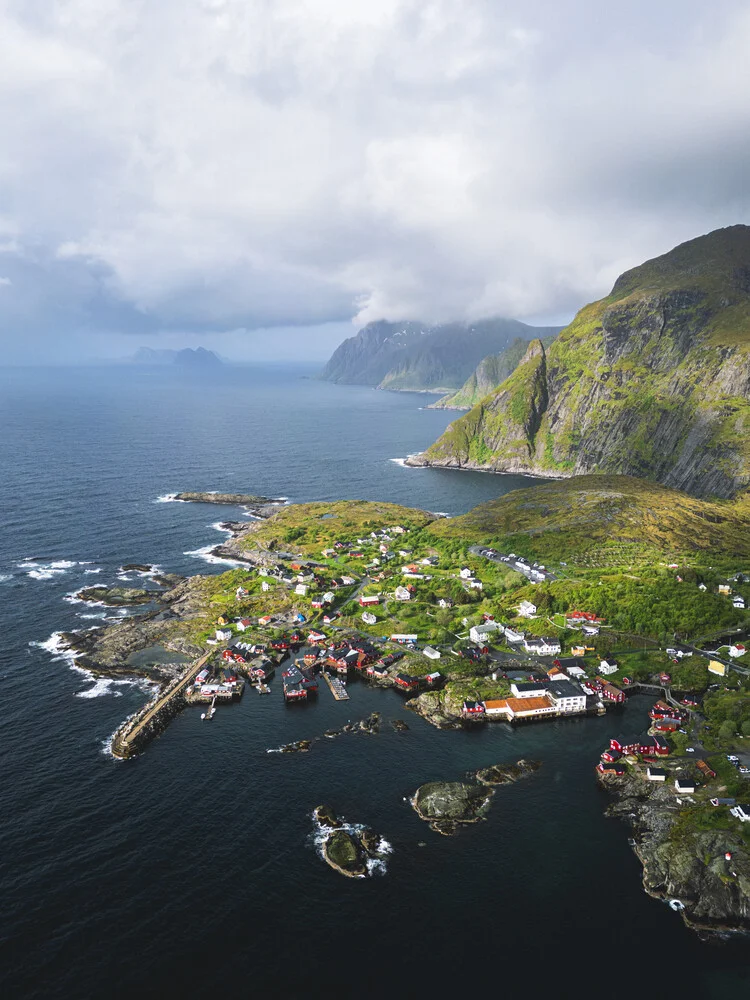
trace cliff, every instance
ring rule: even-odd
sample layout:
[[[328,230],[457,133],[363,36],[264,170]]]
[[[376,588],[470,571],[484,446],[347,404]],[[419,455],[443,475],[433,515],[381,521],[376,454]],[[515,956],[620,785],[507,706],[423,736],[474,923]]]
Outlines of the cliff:
[[[489,319],[472,324],[453,323],[431,326],[415,322],[392,323],[381,321],[370,324],[342,343],[335,351],[321,374],[321,378],[334,382],[372,385],[385,389],[411,391],[456,389],[470,377],[480,362],[489,356],[504,351],[518,341],[525,345],[534,336],[553,336],[558,328],[534,328],[515,320]],[[517,350],[516,364],[524,350]]]
[[[561,477],[594,472],[620,473],[652,479],[700,496],[730,497],[750,482],[750,227],[736,226],[693,240],[620,276],[608,297],[585,307],[546,351],[537,340],[514,372],[499,387],[451,425],[437,442],[409,463]]]

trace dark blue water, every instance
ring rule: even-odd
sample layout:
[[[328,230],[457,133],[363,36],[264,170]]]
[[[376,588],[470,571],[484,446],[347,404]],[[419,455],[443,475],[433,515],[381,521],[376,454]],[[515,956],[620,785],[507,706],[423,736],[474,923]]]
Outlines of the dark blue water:
[[[642,732],[648,702],[633,698],[621,719],[571,721],[512,730],[500,725],[474,733],[439,732],[409,715],[410,732],[348,736],[316,746],[309,755],[268,755],[265,750],[379,710],[386,719],[404,716],[400,696],[352,684],[350,703],[335,703],[324,688],[316,704],[286,709],[278,693],[220,710],[211,726],[201,725],[198,711],[185,711],[141,757],[123,764],[107,757],[102,748],[120,721],[144,701],[146,693],[133,684],[96,684],[38,646],[58,629],[96,626],[95,610],[64,602],[64,596],[84,583],[112,582],[121,563],[146,561],[176,572],[219,572],[194,554],[220,538],[211,524],[234,510],[154,501],[181,488],[255,491],[302,500],[354,497],[391,500],[455,514],[525,483],[517,478],[403,468],[389,460],[425,447],[454,415],[421,409],[427,398],[317,383],[293,368],[233,369],[206,378],[156,370],[124,373],[106,369],[0,372],[0,576],[3,702],[0,715],[1,981],[3,996],[73,998],[136,996],[233,997],[408,997],[499,990],[528,995],[633,996],[670,974],[683,996],[721,997],[747,990],[750,953],[744,944],[702,945],[667,907],[641,893],[639,865],[627,846],[627,828],[603,818],[604,802],[591,767],[612,729]],[[428,831],[403,800],[419,783],[524,755],[544,760],[535,778],[497,793],[489,820],[448,840]],[[311,809],[321,801],[383,833],[394,848],[385,873],[364,881],[344,880],[321,862],[312,839]]]

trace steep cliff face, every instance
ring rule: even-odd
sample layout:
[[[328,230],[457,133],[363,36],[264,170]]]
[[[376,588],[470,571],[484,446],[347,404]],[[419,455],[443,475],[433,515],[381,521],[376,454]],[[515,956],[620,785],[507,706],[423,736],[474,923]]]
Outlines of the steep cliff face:
[[[750,227],[738,226],[702,237],[621,276],[607,298],[585,307],[546,352],[529,353],[516,371],[499,387],[448,428],[444,435],[412,463],[465,467],[557,477],[594,472],[620,473],[652,479],[702,496],[731,496],[750,481]]]
[[[504,351],[484,358],[464,384],[456,393],[446,395],[431,405],[431,408],[470,409],[502,383],[515,369],[523,358],[528,347],[528,340],[517,338]]]
[[[535,328],[514,320],[496,318],[469,324],[453,323],[432,326],[415,322],[391,323],[383,321],[370,324],[342,343],[333,354],[320,377],[335,382],[373,385],[390,390],[445,390],[460,387],[483,359],[504,350],[517,341],[524,345],[516,357],[516,362],[532,337],[539,336],[554,336],[558,328]],[[494,387],[513,368],[509,369],[487,389]]]

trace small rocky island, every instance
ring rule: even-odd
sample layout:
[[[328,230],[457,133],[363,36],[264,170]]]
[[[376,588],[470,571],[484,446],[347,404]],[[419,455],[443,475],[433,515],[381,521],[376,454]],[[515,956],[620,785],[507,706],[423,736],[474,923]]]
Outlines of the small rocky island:
[[[353,826],[344,823],[330,806],[320,805],[315,808],[313,818],[324,836],[322,848],[324,860],[335,870],[346,877],[363,878],[371,874],[372,863],[382,861],[390,850],[381,836],[366,827]]]
[[[229,505],[237,505],[253,507],[262,507],[268,505],[281,506],[285,501],[280,498],[271,498],[260,495],[237,493],[230,493],[188,491],[175,494],[174,500],[188,502],[207,503]]]
[[[419,787],[410,802],[421,819],[427,822],[432,830],[446,836],[454,835],[460,826],[479,822],[487,818],[496,786],[513,783],[534,773],[541,763],[522,759],[515,764],[499,764],[480,769],[472,774],[469,781],[445,782],[429,782]]]
[[[142,588],[134,588],[100,585],[81,589],[73,597],[84,602],[101,604],[112,607],[130,606],[146,604],[150,603],[158,598],[159,592]]]

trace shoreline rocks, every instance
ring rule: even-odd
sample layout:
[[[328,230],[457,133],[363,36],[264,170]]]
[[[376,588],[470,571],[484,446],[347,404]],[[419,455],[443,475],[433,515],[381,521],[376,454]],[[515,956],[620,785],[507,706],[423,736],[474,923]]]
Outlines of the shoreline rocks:
[[[209,492],[188,491],[175,494],[175,500],[187,502],[206,503],[229,505],[236,505],[252,507],[261,507],[269,505],[279,506],[284,504],[285,500],[281,498],[271,498],[260,495],[237,493],[229,493]]]
[[[643,867],[642,882],[645,891],[652,897],[666,901],[678,899],[685,906],[680,912],[686,925],[703,936],[720,936],[730,933],[750,934],[750,851],[737,832],[720,828],[708,830],[690,827],[689,821],[681,822],[681,808],[668,784],[647,783],[640,775],[629,774],[621,777],[598,775],[599,784],[614,800],[605,811],[605,815],[624,820],[631,827],[635,841],[634,850]]]
[[[160,592],[139,588],[133,588],[101,585],[83,588],[74,595],[76,599],[90,603],[97,603],[112,607],[124,607],[150,603],[159,598]]]
[[[318,805],[313,812],[313,818],[324,835],[322,846],[323,859],[333,869],[348,878],[364,878],[371,874],[373,862],[381,862],[391,848],[384,844],[383,838],[367,827],[363,827],[345,824],[329,805]]]

